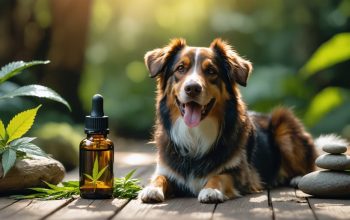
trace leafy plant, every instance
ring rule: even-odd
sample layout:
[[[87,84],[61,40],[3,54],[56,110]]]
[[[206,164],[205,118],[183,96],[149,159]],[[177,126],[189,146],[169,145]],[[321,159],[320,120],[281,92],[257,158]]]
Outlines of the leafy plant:
[[[62,199],[69,198],[79,195],[79,181],[68,181],[66,182],[62,182],[62,186],[59,186],[55,185],[45,182],[45,183],[48,187],[49,188],[44,188],[38,187],[34,188],[30,188],[28,189],[32,190],[37,192],[32,194],[26,195],[17,195],[11,196],[11,198],[18,199],[31,199],[38,198],[48,200]]]
[[[45,183],[49,188],[38,188],[40,187],[32,188],[28,188],[31,190],[36,192],[36,193],[25,195],[15,195],[10,198],[17,199],[32,199],[37,198],[46,200],[50,200],[70,198],[74,197],[79,195],[79,181],[69,181],[67,182],[61,182],[62,186],[53,185],[46,182]],[[113,197],[123,199],[132,199],[138,196],[138,192],[143,188],[139,184],[139,179],[130,178],[134,175],[135,170],[130,171],[125,177],[118,178],[114,178],[114,184]]]
[[[134,169],[125,176],[126,177],[116,178],[114,179],[114,183],[113,196],[119,198],[133,198],[137,197],[138,193],[142,188],[139,184],[141,184],[140,183],[139,179],[131,178],[135,172],[136,170]]]
[[[26,85],[28,86],[23,86],[16,89],[6,94],[0,94],[0,100],[7,98],[13,98],[19,96],[31,96],[50,99],[61,103],[65,105],[69,110],[71,110],[70,106],[67,101],[63,99],[60,95],[53,90],[47,87],[39,85]],[[29,62],[17,61],[8,64],[1,68],[0,73],[0,84],[4,83],[7,80],[19,74],[23,70],[36,65],[43,64],[47,64],[51,61],[33,61]]]
[[[335,35],[329,40],[321,45],[314,53],[304,66],[301,68],[300,73],[303,77],[309,77],[317,73],[322,70],[326,69],[338,63],[346,61],[350,59],[350,33],[340,33]]]
[[[84,174],[89,180],[90,178],[92,185],[93,183],[94,189],[95,190],[96,190],[97,182],[100,178],[102,175],[106,170],[108,166],[108,165],[103,168],[103,169],[99,171],[98,159],[96,156],[96,160],[95,158],[92,174],[92,176],[88,174]]]
[[[342,87],[338,85],[328,85],[315,93],[306,110],[304,117],[304,121],[307,126],[311,127],[313,131],[317,131],[317,133],[322,133],[329,132],[323,128],[326,127],[333,132],[339,132],[339,128],[346,126],[349,118],[348,114],[350,95],[348,87]],[[350,60],[350,36],[349,32],[335,34],[332,38],[325,42],[317,49],[306,63],[301,69],[299,73],[303,78],[308,79],[316,76],[325,70],[330,70],[335,65]],[[333,77],[338,74],[334,72]]]
[[[5,176],[15,163],[16,158],[22,158],[29,155],[48,156],[40,148],[31,142],[36,138],[32,137],[22,137],[32,126],[37,112],[41,105],[38,106],[38,107],[21,112],[13,117],[5,129],[4,124],[0,118],[0,153],[3,171],[2,177],[6,177]],[[46,98],[62,103],[71,111],[69,104],[61,96],[51,89],[40,85],[26,85],[18,88],[5,94],[0,94],[0,100],[21,96],[32,96]],[[49,61],[35,61],[29,62],[17,61],[8,64],[1,68],[0,73],[0,85],[12,77],[18,75],[21,71],[34,65],[45,64],[49,63]]]
[[[0,152],[2,160],[3,176],[4,177],[14,164],[17,157],[22,157],[28,154],[30,155],[47,156],[40,148],[31,142],[36,138],[32,137],[22,137],[32,126],[36,115],[38,110],[41,106],[40,104],[37,108],[30,109],[20,113],[13,117],[5,129],[4,123],[0,120]]]

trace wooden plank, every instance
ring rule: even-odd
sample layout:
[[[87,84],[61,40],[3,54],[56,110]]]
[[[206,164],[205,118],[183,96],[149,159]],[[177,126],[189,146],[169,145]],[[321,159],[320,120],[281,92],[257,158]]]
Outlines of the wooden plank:
[[[129,201],[127,200],[114,199],[100,200],[94,200],[80,199],[80,198],[75,200],[66,206],[49,216],[47,219],[55,219],[59,220],[70,219],[107,219],[111,217]]]
[[[325,199],[320,199],[312,197],[308,198],[310,205],[314,212],[317,217],[318,220],[322,220],[341,219],[350,219],[350,200]]]
[[[167,200],[163,203],[155,204],[146,204],[142,203],[140,199],[129,202],[113,219],[164,219],[169,220],[174,219],[178,220],[179,219],[211,219],[215,206],[215,204],[200,204],[196,198],[175,198]]]
[[[14,203],[18,201],[17,200],[6,198],[8,197],[1,197],[0,200],[0,210],[6,208],[8,206],[9,206]]]
[[[268,198],[266,190],[265,192],[253,194],[246,195],[240,198],[235,199],[227,201],[223,203],[217,205],[213,217],[213,219],[217,220],[236,219],[272,219],[272,211],[268,204]]]
[[[281,219],[315,219],[313,214],[306,199],[302,197],[297,197],[296,193],[294,188],[277,188],[279,189],[274,189],[270,191],[270,195],[274,214],[276,220]]]
[[[17,202],[12,204],[13,205],[8,206],[0,211],[0,219],[5,219],[9,218],[16,213],[20,211],[29,205],[32,201],[30,200],[22,200]]]
[[[15,219],[39,219],[51,213],[73,200],[71,199],[67,199],[65,200],[52,200],[48,201],[38,200],[21,200],[11,205],[0,211],[0,219],[4,219],[8,218]]]

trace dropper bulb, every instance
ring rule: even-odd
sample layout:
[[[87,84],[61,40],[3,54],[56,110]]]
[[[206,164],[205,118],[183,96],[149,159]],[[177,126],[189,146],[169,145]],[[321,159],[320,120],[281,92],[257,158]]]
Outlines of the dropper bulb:
[[[92,107],[91,114],[85,117],[85,133],[89,134],[98,132],[107,133],[109,132],[108,123],[108,116],[104,116],[103,103],[103,96],[99,94],[97,94],[93,96],[92,101]]]
[[[99,95],[101,94],[97,94],[93,96],[92,101],[92,105],[91,116],[94,117],[102,117],[104,116],[103,103],[103,96]]]

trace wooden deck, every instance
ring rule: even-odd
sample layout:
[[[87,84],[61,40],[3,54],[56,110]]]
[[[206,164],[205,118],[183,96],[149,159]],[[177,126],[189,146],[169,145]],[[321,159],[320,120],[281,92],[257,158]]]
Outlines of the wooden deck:
[[[256,219],[313,219],[317,220],[328,219],[350,219],[350,200],[319,199],[310,197],[298,190],[291,188],[279,188],[258,194],[254,194],[233,200],[220,204],[202,204],[198,202],[196,198],[174,198],[160,204],[144,204],[137,200],[125,200],[119,199],[99,200],[71,199],[50,201],[32,200],[23,200],[17,201],[4,197],[0,197],[0,219],[24,219],[55,219],[59,220],[68,219],[165,219],[175,219],[179,220],[196,219],[220,220],[225,219],[247,219],[251,220]],[[142,179],[144,185],[154,168],[154,154],[149,147],[141,148],[133,148],[121,147],[115,156],[116,164],[116,176],[122,175],[134,168],[138,168],[136,176]],[[73,172],[66,176],[67,179],[77,179],[77,172]]]

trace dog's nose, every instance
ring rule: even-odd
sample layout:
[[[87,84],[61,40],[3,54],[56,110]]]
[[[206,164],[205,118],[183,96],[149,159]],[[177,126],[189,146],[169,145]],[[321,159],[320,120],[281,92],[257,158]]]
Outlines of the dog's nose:
[[[199,95],[201,93],[202,89],[201,85],[198,85],[200,84],[193,82],[191,82],[187,84],[184,89],[187,95],[191,97],[195,97]]]

